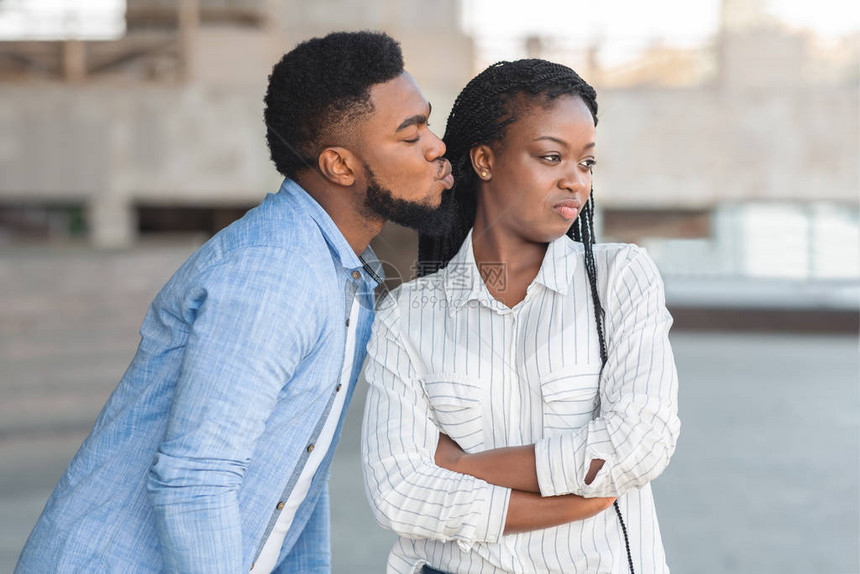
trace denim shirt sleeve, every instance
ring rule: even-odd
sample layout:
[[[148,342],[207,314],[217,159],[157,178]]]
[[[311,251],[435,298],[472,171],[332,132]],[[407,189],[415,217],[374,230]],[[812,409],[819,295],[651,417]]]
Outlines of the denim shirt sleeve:
[[[243,569],[238,492],[254,448],[280,392],[293,375],[298,364],[319,338],[319,301],[314,300],[309,268],[301,254],[274,247],[247,247],[233,251],[198,275],[187,294],[188,340],[163,443],[158,447],[147,483],[167,572],[238,572]]]

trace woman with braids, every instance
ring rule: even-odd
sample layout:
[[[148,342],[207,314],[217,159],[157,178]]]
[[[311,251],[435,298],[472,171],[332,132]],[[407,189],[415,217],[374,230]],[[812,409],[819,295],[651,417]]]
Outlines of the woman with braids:
[[[652,260],[635,245],[595,244],[592,172],[595,162],[596,93],[573,69],[534,59],[495,64],[474,78],[459,95],[450,114],[444,139],[454,172],[458,223],[445,237],[420,236],[418,279],[399,287],[381,307],[368,350],[367,379],[370,385],[365,414],[362,448],[367,490],[376,519],[400,535],[389,557],[388,572],[593,572],[650,574],[668,572],[649,483],[666,468],[678,436],[676,369],[667,336],[672,321],[665,307],[662,282]]]

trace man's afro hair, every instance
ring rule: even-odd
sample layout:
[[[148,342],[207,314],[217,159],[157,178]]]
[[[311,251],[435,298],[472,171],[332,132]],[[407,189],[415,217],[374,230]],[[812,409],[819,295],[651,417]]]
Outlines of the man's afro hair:
[[[267,143],[276,169],[286,177],[293,177],[300,169],[315,166],[325,138],[332,137],[339,129],[349,129],[351,124],[373,110],[369,89],[374,85],[391,80],[403,73],[403,59],[399,43],[385,33],[365,32],[338,32],[303,42],[286,54],[273,68],[264,100],[264,118],[267,129]]]

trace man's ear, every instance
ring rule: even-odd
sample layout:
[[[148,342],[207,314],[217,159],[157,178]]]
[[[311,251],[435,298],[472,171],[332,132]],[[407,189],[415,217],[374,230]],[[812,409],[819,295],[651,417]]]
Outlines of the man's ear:
[[[494,154],[492,149],[485,143],[475,147],[470,150],[470,158],[473,169],[477,174],[481,180],[488,181],[492,178],[492,173],[494,162]]]
[[[355,164],[355,159],[352,153],[344,147],[330,147],[323,150],[318,157],[318,163],[320,171],[325,178],[335,184],[346,187],[354,185],[356,178],[356,174],[353,168]]]

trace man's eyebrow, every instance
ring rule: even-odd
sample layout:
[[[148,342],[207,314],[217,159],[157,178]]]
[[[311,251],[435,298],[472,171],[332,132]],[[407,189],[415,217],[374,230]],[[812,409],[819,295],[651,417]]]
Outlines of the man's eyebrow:
[[[428,120],[429,116],[432,111],[432,105],[428,103],[428,111],[427,115],[417,114],[406,119],[401,123],[395,131],[398,132],[415,125],[419,125],[426,124]]]

